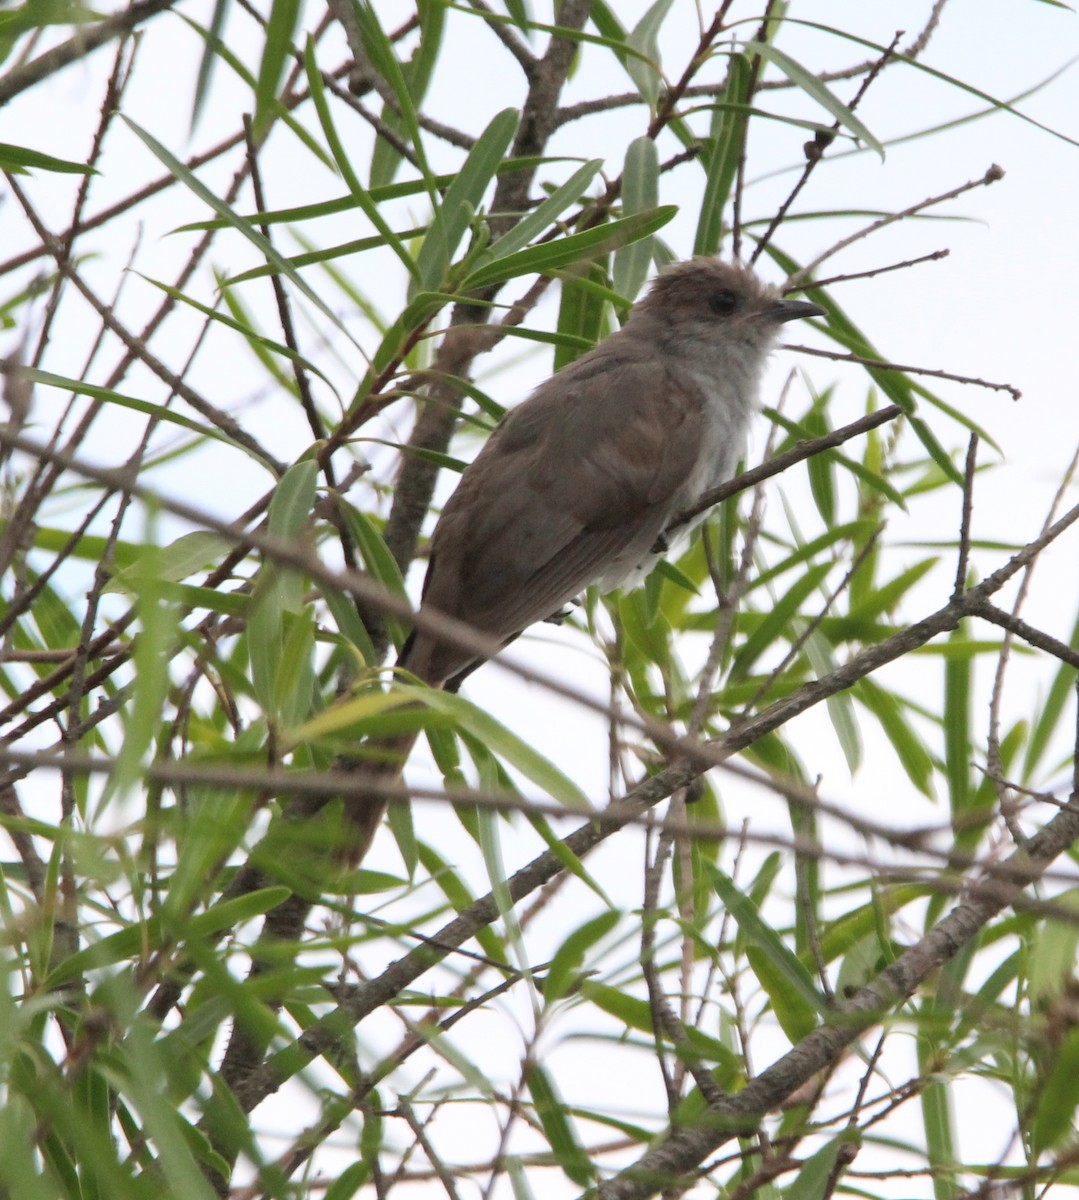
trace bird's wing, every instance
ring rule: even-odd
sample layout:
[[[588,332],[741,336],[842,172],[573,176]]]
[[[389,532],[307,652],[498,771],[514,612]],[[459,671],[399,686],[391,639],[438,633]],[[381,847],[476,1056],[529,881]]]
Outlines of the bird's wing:
[[[444,510],[433,539],[423,602],[504,640],[554,612],[621,559],[644,558],[664,524],[674,496],[699,455],[703,398],[694,384],[679,379],[653,361],[625,362],[613,354],[608,361],[591,356],[544,386],[508,416],[464,476]]]

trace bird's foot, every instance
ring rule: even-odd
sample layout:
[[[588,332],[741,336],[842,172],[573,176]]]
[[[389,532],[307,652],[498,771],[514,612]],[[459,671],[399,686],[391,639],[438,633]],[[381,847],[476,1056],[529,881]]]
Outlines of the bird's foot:
[[[560,625],[573,614],[575,608],[579,608],[582,603],[581,597],[575,597],[563,608],[543,620],[548,623]]]

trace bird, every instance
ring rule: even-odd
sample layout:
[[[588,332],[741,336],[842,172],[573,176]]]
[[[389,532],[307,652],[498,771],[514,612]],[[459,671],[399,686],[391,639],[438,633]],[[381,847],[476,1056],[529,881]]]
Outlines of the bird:
[[[699,256],[661,270],[620,329],[549,378],[501,420],[446,502],[433,530],[419,609],[461,620],[495,644],[506,645],[537,621],[551,618],[593,584],[603,593],[635,586],[649,574],[674,534],[683,535],[695,522],[682,519],[706,493],[731,478],[743,451],[766,360],[785,322],[826,313],[809,301],[788,299],[742,264]],[[419,623],[403,645],[397,665],[430,686],[455,691],[484,657],[437,634],[429,624]],[[375,787],[346,798],[347,861],[360,862],[386,807]],[[380,763],[372,765],[373,783],[398,776],[416,735],[399,737]]]

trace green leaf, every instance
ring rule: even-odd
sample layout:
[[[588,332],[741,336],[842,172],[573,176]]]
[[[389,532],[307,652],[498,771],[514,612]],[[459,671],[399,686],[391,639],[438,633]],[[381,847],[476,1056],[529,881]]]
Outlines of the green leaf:
[[[462,912],[475,902],[475,897],[461,878],[433,847],[420,840],[416,845],[420,861],[434,883],[443,893],[455,912]],[[476,937],[484,953],[496,962],[506,962],[509,956],[506,945],[492,926],[488,925],[477,931]]]
[[[247,641],[253,691],[267,715],[280,716],[277,705],[281,696],[277,676],[286,636],[286,614],[299,615],[303,608],[302,579],[300,574],[269,559],[260,566],[248,622]],[[299,539],[306,531],[316,492],[317,466],[313,460],[304,460],[289,468],[277,486],[269,506],[267,525],[269,534],[276,539],[287,542]]]
[[[971,809],[971,763],[974,756],[970,739],[972,723],[971,701],[972,665],[970,656],[958,653],[944,659],[944,687],[943,729],[945,745],[945,769],[947,777],[952,819],[964,825]],[[981,837],[978,829],[968,827],[960,833],[957,843],[962,849],[969,849]],[[968,630],[961,624],[949,635],[950,648],[962,648],[968,639]]]
[[[480,265],[459,284],[459,291],[468,293],[527,274],[552,272],[560,268],[591,259],[653,233],[671,220],[678,210],[676,206],[668,205],[649,212],[606,223],[598,227],[529,248]]]
[[[571,277],[563,280],[560,300],[557,331],[560,339],[554,349],[554,371],[560,370],[596,344],[607,330],[607,303],[597,289],[589,286],[589,282],[603,282],[606,278],[606,271],[600,263],[589,265],[586,276],[578,278]]]
[[[98,173],[93,167],[53,157],[43,152],[6,143],[0,143],[0,169],[17,173],[27,168],[32,168],[59,173],[80,174],[88,175]]]
[[[339,508],[345,518],[347,527],[355,542],[368,573],[391,595],[407,603],[408,599],[403,576],[381,533],[364,513],[346,501],[340,501]],[[399,648],[403,643],[406,635],[405,627],[402,621],[388,613],[384,613],[383,618],[394,645]]]
[[[486,254],[492,260],[501,259],[526,247],[533,239],[543,234],[566,209],[578,201],[603,165],[603,159],[592,159],[580,167],[533,210],[525,215],[506,233],[488,246]]]
[[[605,911],[581,925],[564,940],[553,956],[544,981],[543,993],[546,1004],[552,1004],[563,996],[579,972],[589,949],[615,928],[621,916],[618,911]]]
[[[1068,1030],[1052,1057],[1048,1075],[1038,1097],[1031,1133],[1031,1149],[1035,1156],[1054,1147],[1071,1134],[1074,1116],[1079,1100],[1079,1029],[1073,1027]]]
[[[351,1163],[338,1173],[324,1193],[324,1200],[351,1200],[360,1190],[369,1177],[371,1167],[371,1163],[362,1159]]]
[[[894,694],[881,687],[869,678],[863,678],[854,685],[854,694],[877,719],[896,752],[908,779],[915,787],[930,799],[934,798],[933,782],[934,762],[925,746],[925,739],[917,734],[907,721],[900,703]]]
[[[277,91],[286,62],[291,52],[293,35],[298,25],[302,0],[273,0],[266,28],[266,37],[257,80],[253,126],[253,135],[257,142],[261,142],[269,131],[276,107]]]
[[[824,524],[829,527],[834,525],[836,516],[835,467],[833,456],[827,454],[817,454],[808,460],[806,465],[812,494]],[[808,436],[813,438],[825,435],[830,429],[823,403],[816,403],[803,419],[803,426]]]
[[[308,719],[281,734],[283,745],[290,747],[313,741],[346,731],[354,731],[357,737],[371,732],[369,726],[374,719],[399,710],[411,704],[411,698],[395,690],[390,691],[370,690],[359,695],[339,700]],[[417,713],[417,726],[421,723]]]
[[[555,1158],[563,1171],[572,1182],[581,1187],[589,1186],[594,1180],[595,1172],[588,1155],[582,1147],[571,1126],[566,1107],[545,1070],[538,1063],[531,1063],[526,1072],[526,1079],[536,1113]]]
[[[249,320],[241,319],[242,309],[237,298],[227,291],[223,291],[223,297],[232,312],[232,316],[197,301],[172,286],[140,273],[140,277],[173,299],[194,309],[209,319],[241,334],[253,348],[262,348],[303,366],[305,370],[317,376],[333,390],[332,382],[315,364],[287,345],[275,341],[257,332]],[[219,277],[218,283],[223,289],[227,281]]]
[[[395,234],[381,214],[377,205],[352,168],[351,161],[333,122],[316,59],[313,41],[309,37],[305,51],[305,67],[315,109],[335,163],[358,206],[376,228],[387,246],[391,248],[412,279],[418,279],[419,269],[399,237]],[[296,273],[289,267],[290,274]]]
[[[701,161],[707,178],[692,252],[696,255],[716,255],[722,241],[723,215],[735,177],[749,115],[743,108],[747,100],[752,74],[748,57],[736,52],[728,58],[728,85],[721,102],[714,106],[709,140]]]
[[[763,919],[758,908],[736,885],[732,879],[718,868],[708,863],[707,869],[719,898],[747,939],[746,953],[755,974],[768,995],[777,1019],[791,1042],[795,1043],[818,1025],[818,1014],[827,1011],[827,1004],[801,961]]]
[[[1069,711],[1075,685],[1075,669],[1067,664],[1061,664],[1054,674],[1053,679],[1032,729],[1023,762],[1023,782],[1029,781],[1040,766],[1054,734]],[[1079,618],[1073,625],[1068,645],[1079,645]]]
[[[135,581],[147,578],[148,574],[160,581],[177,583],[195,573],[213,565],[231,549],[233,543],[217,534],[204,531],[194,531],[183,535],[164,548],[139,547],[133,560],[128,566],[114,574],[105,588],[106,592],[120,591],[133,592]]]
[[[603,1011],[624,1024],[627,1028],[650,1034],[654,1032],[651,1006],[647,1001],[592,979],[587,978],[581,981],[580,994]]]
[[[174,13],[206,43],[206,53],[224,61],[244,84],[254,91],[257,86],[256,76],[219,36],[220,32],[214,23],[219,19],[215,8],[209,30],[182,12]],[[306,121],[299,120],[281,100],[273,99],[272,105],[275,120],[285,125],[296,138],[303,145],[317,158],[320,163],[333,170],[332,160],[308,129]],[[217,220],[201,224],[205,227],[221,227],[222,223]],[[199,222],[182,228],[194,228]]]
[[[647,137],[640,137],[631,142],[626,153],[623,171],[622,210],[624,215],[628,216],[656,209],[659,199],[659,160],[654,139]],[[615,290],[629,301],[635,300],[647,276],[652,260],[652,237],[645,237],[617,250],[614,257],[612,280]]]
[[[434,186],[431,182],[432,174],[426,161],[425,150],[418,119],[416,104],[410,82],[395,53],[393,44],[385,32],[382,21],[368,0],[352,0],[352,9],[359,26],[365,49],[374,67],[393,91],[397,106],[396,115],[404,129],[411,144],[417,164],[429,183],[429,193],[434,204],[435,200]]]
[[[448,715],[463,729],[470,733],[492,752],[504,759],[554,799],[572,809],[584,812],[592,812],[591,803],[581,789],[549,761],[481,709],[459,696],[434,689],[402,686],[400,691],[430,708]]]
[[[732,677],[741,676],[748,672],[754,662],[775,642],[791,635],[791,622],[798,613],[803,602],[827,576],[831,569],[831,564],[826,562],[810,566],[778,599],[736,655],[730,671]]]
[[[213,425],[200,422],[176,412],[165,406],[119,393],[112,389],[94,385],[84,381],[55,374],[38,368],[26,367],[20,369],[20,375],[28,381],[45,386],[58,388],[69,391],[150,416],[155,420],[180,427],[204,437],[219,441],[231,447],[241,449],[261,465],[266,466],[265,460],[251,448],[233,439]]]
[[[757,54],[771,61],[797,86],[814,99],[842,125],[883,159],[885,155],[883,146],[855,114],[832,93],[814,74],[773,44],[752,39],[743,46],[744,53]]]
[[[207,185],[150,134],[121,112],[121,118],[171,173],[221,217],[228,226],[236,230],[256,246],[260,253],[294,284],[301,293],[322,312],[343,335],[355,345],[355,340],[338,315],[315,293],[263,235],[239,215]]]
[[[309,606],[298,613],[287,613],[283,622],[283,638],[275,675],[272,710],[286,728],[295,725],[310,713],[314,699],[315,672],[313,658],[315,643],[315,617]]]
[[[827,1143],[804,1161],[796,1178],[782,1193],[784,1200],[823,1200],[830,1194],[829,1185],[839,1151],[843,1146],[852,1144],[858,1147],[861,1143],[861,1132],[857,1127],[845,1130]]]
[[[651,110],[655,111],[658,100],[661,79],[658,34],[673,0],[656,0],[626,38],[626,45],[637,52],[638,57],[626,57],[625,67]]]
[[[450,264],[460,242],[481,204],[487,188],[502,162],[515,134],[520,114],[516,109],[505,109],[494,117],[472,147],[460,171],[448,189],[442,202],[437,208],[416,260],[417,273],[410,282],[410,300],[417,291],[438,291],[446,284]]]
[[[210,24],[206,32],[205,42],[199,66],[192,106],[190,133],[194,134],[208,94],[214,67],[218,59],[217,48],[220,44],[226,16],[229,9],[229,0],[215,0]]]
[[[1053,906],[1061,912],[1074,914],[1071,920],[1055,918],[1040,922],[1037,934],[1031,941],[1028,968],[1028,994],[1032,1003],[1045,1007],[1064,996],[1071,986],[1079,950],[1079,889],[1071,888],[1053,897]]]
[[[852,777],[862,764],[862,743],[858,723],[850,693],[845,690],[828,697],[826,703],[829,717]],[[823,679],[839,668],[839,663],[830,644],[821,629],[813,631],[805,641],[805,653],[817,677]]]
[[[420,38],[410,59],[401,69],[413,104],[419,108],[428,89],[431,77],[438,64],[445,26],[445,15],[449,6],[442,0],[422,0],[416,5],[420,29]],[[369,180],[372,187],[388,184],[394,177],[403,157],[394,141],[387,137],[378,136],[375,140],[371,161]],[[404,130],[404,123],[395,108],[389,104],[383,104],[381,119],[394,133]]]
[[[124,739],[110,779],[110,791],[123,795],[141,775],[143,759],[157,735],[165,702],[171,682],[168,666],[173,657],[180,620],[179,607],[165,596],[155,569],[156,547],[148,547],[144,561],[144,573],[131,584],[135,594],[139,631],[132,658],[134,677],[133,694],[124,709]]]

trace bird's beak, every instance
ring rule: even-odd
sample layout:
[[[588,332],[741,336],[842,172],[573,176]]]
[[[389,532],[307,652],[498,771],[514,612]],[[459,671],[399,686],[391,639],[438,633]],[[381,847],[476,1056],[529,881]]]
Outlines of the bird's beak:
[[[826,310],[817,304],[808,301],[783,299],[776,302],[769,311],[770,318],[779,324],[796,319],[826,315]]]

